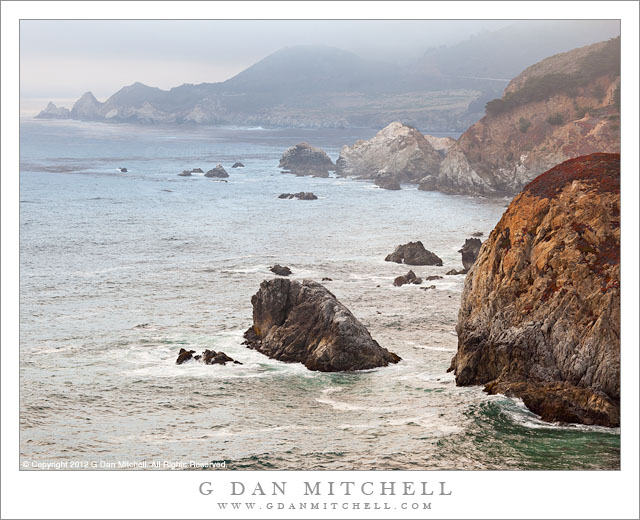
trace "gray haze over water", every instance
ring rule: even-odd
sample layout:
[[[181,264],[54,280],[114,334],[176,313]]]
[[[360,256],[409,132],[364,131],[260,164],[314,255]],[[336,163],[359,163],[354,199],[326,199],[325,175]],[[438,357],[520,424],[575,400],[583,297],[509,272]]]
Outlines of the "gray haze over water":
[[[463,20],[184,20],[22,20],[20,28],[21,93],[23,113],[31,100],[52,100],[64,101],[78,98],[83,92],[92,91],[101,101],[124,85],[139,82],[165,90],[185,83],[219,82],[228,79],[270,54],[284,47],[299,45],[327,45],[353,52],[365,58],[395,63],[406,63],[419,58],[430,48],[453,45],[490,31],[500,30],[515,25],[525,31],[560,21]],[[570,21],[587,35],[594,30],[588,21]],[[616,31],[616,21],[601,21],[602,28],[611,26],[612,36]]]

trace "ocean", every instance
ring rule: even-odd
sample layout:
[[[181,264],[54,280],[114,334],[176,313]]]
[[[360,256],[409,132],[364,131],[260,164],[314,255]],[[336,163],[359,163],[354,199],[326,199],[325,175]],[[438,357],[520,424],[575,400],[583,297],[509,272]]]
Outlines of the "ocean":
[[[481,387],[457,387],[447,368],[458,344],[455,329],[464,275],[446,276],[448,269],[462,269],[459,248],[474,231],[489,234],[510,201],[418,191],[414,185],[395,192],[379,189],[370,182],[351,179],[297,177],[280,173],[277,162],[285,149],[303,140],[323,149],[335,160],[342,145],[374,136],[374,129],[284,129],[116,125],[70,121],[41,121],[24,117],[20,127],[20,463],[35,468],[41,460],[66,468],[101,469],[125,460],[135,469],[153,461],[225,462],[229,469],[369,470],[374,469],[618,469],[620,464],[620,429],[543,423],[517,400],[484,394]],[[320,373],[271,359],[242,345],[242,333],[252,324],[251,298],[276,262],[291,267],[293,279],[333,279],[323,284],[367,326],[374,339],[403,358],[397,365],[354,373]],[[442,279],[397,288],[391,282],[410,268],[383,260],[397,245],[417,239],[443,259],[443,267],[412,266],[418,276],[441,275]],[[174,364],[180,348],[222,350],[243,365]],[[230,174],[226,183],[200,175],[177,177],[185,169],[210,169],[220,162]],[[277,199],[281,192],[314,191],[318,201]],[[239,160],[246,168],[230,169]]]

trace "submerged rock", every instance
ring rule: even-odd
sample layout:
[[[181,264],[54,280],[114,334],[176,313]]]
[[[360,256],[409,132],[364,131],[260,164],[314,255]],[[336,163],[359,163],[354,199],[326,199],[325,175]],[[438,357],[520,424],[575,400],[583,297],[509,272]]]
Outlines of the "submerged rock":
[[[270,268],[270,271],[280,276],[288,276],[292,274],[292,272],[289,267],[276,264]]]
[[[465,282],[457,325],[458,349],[451,366],[459,386],[486,384],[486,391],[521,397],[527,406],[545,420],[619,426],[620,380],[620,172],[619,154],[594,154],[566,161],[536,178],[514,199],[488,238]]]
[[[128,172],[127,168],[122,167],[118,169],[120,170],[119,171],[123,173],[124,173]]]
[[[394,252],[386,257],[384,261],[388,261],[398,263],[404,263],[410,265],[427,265],[442,266],[442,260],[435,254],[425,249],[421,241],[415,241],[403,245],[397,246]]]
[[[245,332],[246,345],[272,358],[288,362],[298,362],[304,364],[308,369],[328,372],[362,370],[384,366],[400,361],[400,357],[383,348],[372,338],[367,330],[335,296],[319,283],[309,280],[300,282],[282,278],[263,281],[258,292],[252,297],[253,313],[253,325]]]
[[[422,278],[416,276],[414,272],[411,270],[405,275],[399,276],[394,279],[393,285],[398,287],[407,284],[416,284],[418,285],[422,283]]]
[[[479,232],[475,232],[470,235],[473,237],[482,237],[484,233],[477,231]]]
[[[246,166],[241,162],[235,162],[232,167],[233,168],[242,168]]]
[[[191,170],[191,173],[203,173],[203,170],[200,168],[195,168]]]
[[[279,167],[283,169],[283,173],[291,173],[300,176],[329,177],[329,171],[335,170],[335,166],[333,162],[325,152],[306,143],[300,143],[284,151],[279,163]]]
[[[192,172],[188,170],[183,170],[182,172],[177,175],[179,176],[192,176]]]
[[[437,275],[433,275],[425,278],[426,281],[429,281],[441,279],[444,277]]]
[[[465,269],[460,270],[452,269],[451,270],[446,272],[445,274],[448,275],[458,275],[467,274],[467,270]]]
[[[462,263],[466,272],[473,266],[481,247],[482,243],[480,239],[476,238],[472,238],[470,239],[466,239],[464,244],[462,248],[458,251],[462,256]]]
[[[219,164],[216,167],[210,170],[205,173],[205,177],[210,177],[225,178],[229,177],[229,175],[226,171],[222,166],[223,165]]]

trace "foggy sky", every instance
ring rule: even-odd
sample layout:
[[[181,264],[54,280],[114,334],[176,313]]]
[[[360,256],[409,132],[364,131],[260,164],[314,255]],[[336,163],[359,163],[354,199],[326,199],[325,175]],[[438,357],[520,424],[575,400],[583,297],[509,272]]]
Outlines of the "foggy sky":
[[[510,25],[513,21],[419,20],[346,21],[327,20],[281,21],[234,20],[150,21],[22,20],[20,28],[21,99],[74,100],[90,89],[101,102],[123,86],[139,81],[151,86],[167,89],[181,84],[224,81],[273,52],[285,46],[308,44],[323,44],[345,49],[365,57],[389,60],[416,58],[430,47],[458,42],[482,31],[493,30]]]

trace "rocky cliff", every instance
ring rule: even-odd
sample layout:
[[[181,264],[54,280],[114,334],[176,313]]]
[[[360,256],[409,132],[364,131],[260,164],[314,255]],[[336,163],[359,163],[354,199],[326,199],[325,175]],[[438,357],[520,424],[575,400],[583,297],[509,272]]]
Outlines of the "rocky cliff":
[[[336,170],[339,176],[356,176],[361,178],[372,179],[380,177],[386,180],[392,179],[398,182],[407,183],[418,183],[424,176],[437,173],[439,168],[442,157],[431,144],[427,138],[416,129],[398,122],[393,122],[380,131],[370,140],[359,140],[352,146],[343,146],[336,164]]]
[[[545,420],[619,426],[620,377],[620,154],[593,154],[566,161],[536,178],[514,199],[480,250],[479,256],[466,278],[457,325],[458,351],[451,363],[459,386],[486,384],[486,391],[521,397],[529,408]]]
[[[486,115],[466,131],[450,149],[440,168],[438,175],[424,182],[423,188],[453,193],[488,194],[515,194],[528,182],[552,166],[570,158],[597,152],[620,152],[620,44],[617,38],[550,57],[528,68],[510,82],[502,98],[487,103]]]

